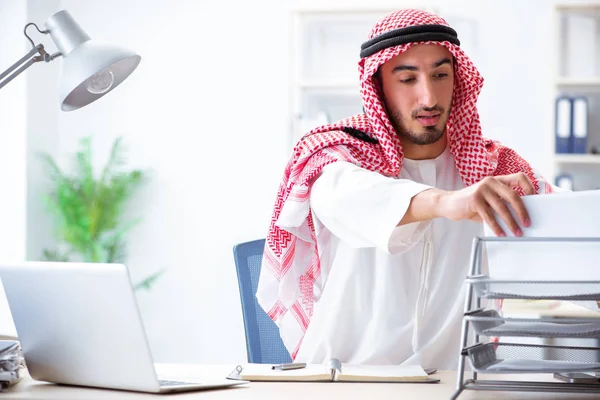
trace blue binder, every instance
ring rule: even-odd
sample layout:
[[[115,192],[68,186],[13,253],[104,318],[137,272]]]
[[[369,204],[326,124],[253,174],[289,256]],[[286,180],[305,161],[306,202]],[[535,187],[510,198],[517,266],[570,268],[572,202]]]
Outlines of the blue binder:
[[[567,96],[560,96],[556,98],[555,109],[555,151],[557,154],[568,153],[572,153],[572,128],[573,122],[572,113],[573,111],[571,98]]]
[[[583,154],[587,153],[588,116],[588,101],[586,97],[580,96],[572,98],[572,115],[571,148],[573,153]]]

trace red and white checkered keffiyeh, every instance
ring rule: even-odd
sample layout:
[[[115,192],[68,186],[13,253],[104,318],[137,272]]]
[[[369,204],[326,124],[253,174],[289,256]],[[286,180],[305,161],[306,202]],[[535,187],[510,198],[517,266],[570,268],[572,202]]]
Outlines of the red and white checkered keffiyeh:
[[[455,84],[452,110],[447,125],[449,147],[455,159],[457,168],[465,184],[471,185],[488,176],[525,172],[538,193],[550,192],[551,186],[542,180],[517,153],[499,143],[483,137],[476,105],[484,80],[467,55],[457,46],[448,42],[426,42],[406,44],[381,50],[359,62],[360,90],[365,113],[309,131],[296,145],[285,170],[283,180],[279,188],[266,242],[257,294],[260,305],[277,324],[284,344],[294,359],[313,315],[313,305],[320,297],[323,285],[320,274],[320,266],[315,231],[309,205],[309,192],[311,183],[325,165],[338,161],[348,161],[369,170],[376,171],[386,176],[397,177],[402,167],[403,153],[398,137],[385,112],[380,89],[373,76],[382,64],[417,44],[436,44],[446,47],[455,57]],[[429,24],[448,25],[445,20],[433,14],[418,10],[401,10],[386,16],[374,26],[369,39],[389,31],[410,26]],[[379,141],[374,145],[341,131],[342,127],[351,127],[367,133]]]

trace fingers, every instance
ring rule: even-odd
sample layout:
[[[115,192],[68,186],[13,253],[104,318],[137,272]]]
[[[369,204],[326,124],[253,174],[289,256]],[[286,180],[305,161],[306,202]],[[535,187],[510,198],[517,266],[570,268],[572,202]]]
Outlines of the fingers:
[[[483,182],[480,188],[479,197],[476,202],[476,210],[481,217],[488,225],[497,236],[505,236],[506,234],[502,229],[496,219],[494,212],[503,220],[508,228],[515,236],[520,237],[523,233],[517,221],[518,218],[522,226],[530,226],[529,216],[524,204],[518,193],[512,190],[512,186],[508,186],[500,180],[495,178],[486,178]],[[511,212],[509,205],[514,211],[517,217],[516,220]]]
[[[503,221],[507,229],[518,237],[523,236],[522,227],[531,226],[529,214],[522,199],[517,191],[512,189],[519,186],[524,194],[535,194],[534,186],[523,172],[511,175],[490,177],[485,178],[476,185],[461,193],[458,198],[466,201],[467,207],[460,206],[456,212],[464,218],[475,221],[480,219],[486,223],[497,236],[507,236],[499,222]]]
[[[506,203],[501,197],[503,197],[497,190],[502,188],[500,187],[495,187],[484,191],[484,196],[487,204],[490,204],[491,208],[488,207],[490,218],[494,219],[495,225],[497,225],[500,233],[499,236],[505,236],[505,234],[499,226],[492,212],[492,208],[505,223],[509,230],[516,236],[522,236],[522,231]],[[503,186],[513,193],[517,193]],[[502,186],[504,185],[500,184],[498,185]]]
[[[532,195],[536,193],[535,189],[532,183],[527,176],[523,173],[519,173],[519,185],[523,190],[524,194],[528,195]]]
[[[516,192],[511,188],[515,186],[508,186],[496,180],[492,180],[490,183],[491,188],[506,202],[510,205],[515,212],[518,218],[522,225],[526,227],[530,225],[530,220],[528,212],[524,204],[522,199],[517,192]],[[533,187],[527,178],[523,173],[524,178],[529,184],[531,186],[531,190],[533,190]]]
[[[525,195],[531,195],[535,194],[535,190],[533,185],[525,173],[519,171],[519,173],[501,176],[497,176],[496,178],[503,183],[511,188],[514,187],[520,187]]]
[[[501,228],[494,215],[491,208],[489,206],[484,200],[475,208],[477,212],[481,218],[490,228],[496,236],[504,237],[506,235],[502,228]]]

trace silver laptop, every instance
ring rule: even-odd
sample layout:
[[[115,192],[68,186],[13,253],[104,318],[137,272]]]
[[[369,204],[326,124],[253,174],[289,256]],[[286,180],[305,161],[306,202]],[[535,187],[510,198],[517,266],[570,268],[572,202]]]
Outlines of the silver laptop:
[[[33,379],[62,384],[158,393],[186,391],[219,388],[242,384],[248,382],[230,380],[225,378],[197,383],[158,379],[127,269],[121,264],[64,263],[56,262],[26,262],[19,264],[0,264],[0,274],[29,373]]]

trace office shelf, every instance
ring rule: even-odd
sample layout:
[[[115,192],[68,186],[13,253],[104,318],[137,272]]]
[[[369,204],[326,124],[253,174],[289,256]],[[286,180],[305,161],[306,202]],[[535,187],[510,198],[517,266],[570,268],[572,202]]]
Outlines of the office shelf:
[[[555,161],[559,163],[568,164],[600,164],[600,154],[555,154]]]
[[[564,77],[560,77],[556,79],[556,85],[561,86],[569,87],[567,86],[580,87],[585,87],[596,88],[600,89],[600,77],[584,77],[580,78]]]

